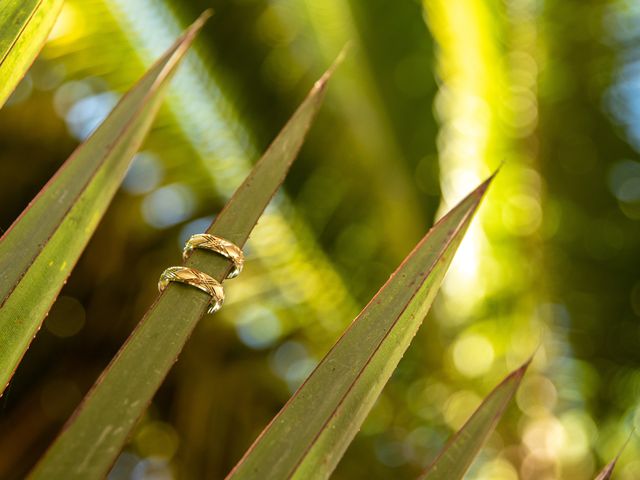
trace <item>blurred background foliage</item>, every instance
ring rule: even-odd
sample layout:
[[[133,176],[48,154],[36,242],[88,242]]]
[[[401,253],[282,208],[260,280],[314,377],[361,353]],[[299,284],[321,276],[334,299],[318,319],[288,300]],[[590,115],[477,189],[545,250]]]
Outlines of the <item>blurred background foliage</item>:
[[[351,41],[352,52],[333,80],[323,111],[286,183],[251,237],[245,274],[227,287],[228,302],[221,313],[203,320],[112,471],[110,479],[222,478],[433,221],[494,169],[504,164],[478,219],[465,240],[433,310],[335,474],[334,478],[413,478],[502,376],[538,349],[535,360],[512,407],[468,476],[474,479],[586,479],[613,456],[633,427],[640,428],[640,160],[640,80],[640,5],[628,0],[235,0],[68,0],[46,47],[0,115],[0,228],[6,229],[80,141],[103,119],[122,93],[200,11],[213,6],[215,13],[180,71],[145,147],[137,156],[121,190],[0,402],[0,479],[22,478],[138,321],[156,293],[156,280],[165,267],[179,262],[181,245],[190,234],[202,231],[290,115],[307,90],[344,44]],[[633,440],[622,456],[615,479],[640,479],[640,444]]]

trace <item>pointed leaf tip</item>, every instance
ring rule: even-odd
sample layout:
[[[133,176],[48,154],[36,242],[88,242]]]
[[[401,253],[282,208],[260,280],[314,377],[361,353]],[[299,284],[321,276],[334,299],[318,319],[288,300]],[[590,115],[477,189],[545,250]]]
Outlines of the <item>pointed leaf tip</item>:
[[[348,54],[352,48],[353,44],[352,41],[347,41],[338,54],[336,58],[332,64],[329,68],[329,72],[333,72],[345,59]]]
[[[634,427],[631,432],[617,454],[616,457],[601,470],[595,479],[596,480],[609,480],[611,477],[618,461],[624,451],[629,443],[631,439],[635,434],[636,431]]]
[[[328,81],[333,75],[336,69],[342,64],[351,48],[351,42],[347,42],[341,50],[335,59],[329,67],[322,76],[318,79],[314,85],[313,90],[316,91],[324,89]]]
[[[196,32],[200,30],[204,25],[213,15],[213,9],[210,8],[204,11],[203,11],[201,15],[197,18],[187,30],[189,32],[193,31]]]
[[[526,371],[531,362],[531,358],[521,366],[505,377],[485,398],[481,404],[463,426],[447,443],[432,463],[421,476],[419,480],[458,480],[462,479],[489,436],[494,430],[519,386]]]
[[[179,38],[175,43],[176,46],[183,45],[186,47],[193,41],[195,37],[213,14],[213,9],[207,9],[190,25],[187,27]]]
[[[203,313],[208,299],[195,289],[173,290],[169,288],[151,306],[139,324],[80,405],[61,433],[32,472],[30,480],[105,478],[136,423],[169,371]],[[322,94],[313,96],[313,91],[301,104],[225,207],[216,217],[214,224],[206,231],[226,238],[242,247],[264,210],[283,181],[290,166],[294,160],[321,105]],[[227,277],[231,265],[224,257],[202,254],[195,251],[185,264],[207,274],[221,282]],[[182,51],[189,42],[182,37],[177,48],[175,44],[163,58],[168,63],[179,47]],[[190,29],[194,31],[199,29],[205,18],[201,17]],[[123,398],[136,398],[134,403],[121,402]],[[198,308],[198,301],[202,302],[202,308]]]
[[[607,465],[604,468],[597,476],[594,480],[608,480],[610,479],[616,464],[617,459],[615,459]]]
[[[451,209],[441,217],[437,221],[432,229],[447,221],[448,218],[457,216],[461,211],[467,216],[471,218],[475,213],[488,188],[497,172],[495,172],[473,190],[469,193]]]
[[[152,123],[170,78],[190,45],[194,35],[211,13],[207,12],[191,28],[191,36],[181,37],[149,69],[142,77],[121,99],[104,121],[75,151],[38,194],[0,239],[0,385],[0,395],[5,388],[86,245],[107,208],[131,160],[138,149]]]
[[[471,221],[481,198],[472,194],[460,202],[432,228],[410,253],[359,315],[349,326],[309,377],[260,435],[228,476],[227,480],[302,478],[324,479],[330,476],[410,344],[433,302],[446,271]]]
[[[536,353],[537,353],[538,348],[537,347],[533,354],[531,354],[529,358],[513,373],[518,373],[522,376],[525,374],[528,368],[531,364],[532,363]]]
[[[479,185],[473,193],[478,195],[483,196],[486,191],[489,187],[497,175],[500,171],[502,167],[502,165],[500,165],[496,170]]]

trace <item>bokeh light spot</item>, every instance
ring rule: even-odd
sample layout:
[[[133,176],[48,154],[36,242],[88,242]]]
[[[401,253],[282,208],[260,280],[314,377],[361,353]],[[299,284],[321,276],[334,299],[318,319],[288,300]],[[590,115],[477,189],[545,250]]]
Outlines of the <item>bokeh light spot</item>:
[[[310,356],[304,345],[296,341],[288,341],[280,345],[270,357],[270,364],[275,373],[286,381],[291,391],[295,390],[304,381],[317,365],[317,361]]]
[[[579,461],[589,454],[591,442],[595,437],[596,428],[591,418],[582,412],[574,411],[570,411],[563,414],[560,420],[568,440],[564,443],[560,452],[560,456],[565,459],[572,461]]]
[[[475,410],[481,404],[481,399],[478,395],[471,391],[466,390],[462,390],[451,395],[444,405],[444,418],[446,422],[452,430],[458,430],[468,419]]]
[[[70,337],[76,334],[84,327],[86,314],[83,306],[79,301],[72,297],[66,296],[60,296],[54,304],[44,323],[46,329],[55,336],[62,338]]]
[[[517,471],[514,467],[507,459],[498,458],[497,459],[490,461],[483,465],[475,478],[477,480],[518,480],[518,476]]]
[[[401,442],[391,441],[385,438],[380,438],[375,442],[374,449],[376,456],[381,463],[390,467],[398,467],[406,463],[406,461],[403,452],[403,445]]]
[[[116,104],[118,100],[117,95],[112,92],[105,92],[85,97],[77,101],[68,111],[65,117],[68,127],[73,136],[79,140],[84,140],[89,137],[108,115]]]
[[[130,452],[125,451],[120,454],[109,474],[106,480],[123,480],[132,478],[132,473],[140,461],[140,458],[136,455]]]
[[[127,192],[133,194],[141,194],[148,193],[158,186],[163,176],[163,166],[155,155],[149,152],[140,152],[135,156],[131,165],[122,183],[122,188]]]
[[[494,352],[493,345],[485,336],[477,334],[467,334],[459,338],[455,343],[453,347],[453,358],[455,367],[459,372],[468,377],[476,377],[485,374],[492,366],[494,359]]]
[[[529,235],[536,232],[542,222],[542,210],[539,200],[533,196],[522,193],[515,195],[509,196],[502,209],[502,217],[504,225],[509,232],[515,235]]]
[[[82,80],[73,80],[63,84],[57,88],[54,94],[53,103],[56,114],[61,118],[65,118],[69,110],[76,102],[93,94],[93,90],[91,85],[88,81]]]
[[[540,460],[548,460],[555,459],[567,441],[566,432],[563,426],[557,418],[553,417],[546,417],[529,422],[525,428],[523,436],[523,440],[533,456]]]
[[[177,450],[179,442],[179,437],[173,428],[167,423],[157,421],[153,421],[143,425],[135,436],[135,443],[137,451],[144,457],[152,457],[166,459],[168,460],[172,458]]]
[[[187,187],[181,184],[172,184],[159,189],[146,196],[142,204],[142,213],[145,220],[151,225],[157,228],[166,228],[182,222],[191,216],[195,207],[195,199],[191,190]]]
[[[189,222],[182,227],[178,236],[178,245],[181,250],[190,237],[195,234],[202,233],[206,232],[209,227],[212,223],[214,219],[214,215],[205,217],[198,218]],[[245,257],[246,255],[246,246],[242,249],[245,250]]]
[[[531,374],[524,377],[521,385],[516,394],[517,403],[521,410],[528,415],[534,417],[542,416],[552,411],[556,404],[558,395],[554,384],[547,378],[541,375]]]
[[[255,349],[262,349],[271,346],[280,336],[282,332],[280,321],[273,311],[264,307],[250,307],[245,310],[240,317],[236,325],[237,334],[241,341],[248,346]]]
[[[610,170],[608,179],[609,187],[613,195],[620,201],[630,203],[640,201],[640,163],[629,160],[624,160],[613,165]]]
[[[149,458],[141,461],[136,465],[131,474],[130,480],[172,480],[175,478],[168,463],[165,459],[155,458]]]

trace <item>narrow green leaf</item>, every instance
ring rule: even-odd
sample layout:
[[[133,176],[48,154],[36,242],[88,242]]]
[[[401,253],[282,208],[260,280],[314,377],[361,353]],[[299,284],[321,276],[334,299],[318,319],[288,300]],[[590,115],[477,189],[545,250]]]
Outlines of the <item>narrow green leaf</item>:
[[[617,458],[616,458],[604,467],[604,469],[599,473],[595,479],[596,480],[608,480],[610,479],[612,475],[617,462]]]
[[[612,476],[616,465],[620,457],[635,433],[635,430],[632,430],[627,439],[614,459],[601,470],[595,479],[596,480],[609,480]]]
[[[491,180],[487,180],[461,202],[434,226],[354,321],[310,376],[262,433],[227,478],[235,480],[262,479],[324,479],[330,475],[359,428],[408,346],[427,313],[456,250]]]
[[[0,106],[2,106],[29,68],[44,44],[49,33],[54,24],[64,0],[2,0],[2,8],[0,8]]]
[[[206,18],[201,17],[167,52],[122,99],[103,123],[72,155],[45,186],[0,240],[0,386],[6,386],[21,359],[108,206],[120,183],[134,154],[142,142],[162,101],[162,95],[172,74]]]
[[[95,479],[104,477],[117,457],[136,421],[145,409],[175,361],[198,321],[205,314],[210,296],[196,289],[182,284],[171,283],[157,299],[83,401],[60,435],[30,475],[32,479]],[[320,107],[328,80],[337,63],[317,82],[309,94],[207,231],[227,239],[242,247],[261,214],[283,181],[303,142],[309,128]],[[196,250],[185,264],[208,274],[220,281],[225,279],[232,265],[223,257]]]
[[[529,361],[509,375],[490,393],[466,423],[452,438],[442,450],[434,461],[420,478],[422,480],[451,480],[462,479],[465,473],[496,426],[503,414],[508,404],[515,393],[530,362]]]

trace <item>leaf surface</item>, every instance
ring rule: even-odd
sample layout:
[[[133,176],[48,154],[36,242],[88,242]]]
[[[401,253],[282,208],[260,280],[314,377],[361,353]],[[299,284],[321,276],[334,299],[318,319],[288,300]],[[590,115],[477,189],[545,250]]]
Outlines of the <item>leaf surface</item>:
[[[94,231],[115,193],[131,161],[149,129],[162,100],[168,81],[206,17],[201,17],[150,69],[122,99],[106,119],[84,143],[79,146],[0,239],[0,386],[5,387]]]
[[[631,440],[635,434],[635,430],[632,430],[627,439],[614,459],[609,463],[600,471],[595,480],[609,480],[612,476],[617,463],[620,457]]]
[[[601,470],[595,479],[596,480],[609,480],[611,477],[615,468],[617,462],[617,458],[616,458],[604,467],[602,471]]]
[[[428,311],[454,254],[465,233],[491,179],[489,179],[470,194],[432,228],[354,321],[310,376],[262,433],[227,478],[235,480],[262,479],[324,479],[329,477],[406,350]]]
[[[490,393],[466,423],[452,438],[439,454],[435,460],[420,478],[422,480],[451,480],[462,479],[465,473],[496,426],[517,389],[528,366],[529,361],[509,375]]]
[[[49,33],[54,24],[64,0],[2,0],[2,6],[0,10],[0,106],[2,106],[29,68],[44,44]]]
[[[149,403],[181,351],[193,329],[208,307],[209,295],[187,285],[170,283],[157,299],[83,401],[61,433],[31,474],[30,479],[96,479],[104,477],[117,457],[134,425]],[[309,94],[217,217],[207,232],[225,238],[242,247],[262,213],[286,176],[321,105],[328,80],[337,62],[314,86]],[[196,249],[184,264],[208,274],[219,281],[223,281],[232,267],[231,263],[223,257]]]

